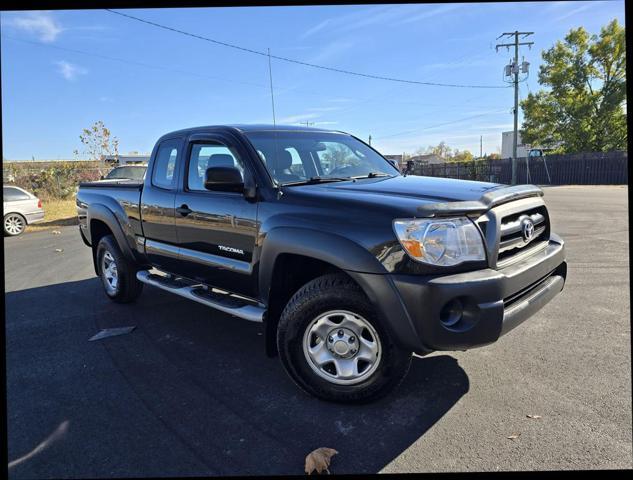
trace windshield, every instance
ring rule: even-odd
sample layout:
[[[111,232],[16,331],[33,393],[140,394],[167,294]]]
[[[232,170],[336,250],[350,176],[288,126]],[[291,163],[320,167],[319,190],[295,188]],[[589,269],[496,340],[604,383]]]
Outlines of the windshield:
[[[124,167],[117,167],[112,170],[107,174],[106,179],[125,179],[142,180],[145,174],[146,168],[145,166],[128,166]]]
[[[337,133],[312,131],[280,131],[269,131],[245,132],[246,136],[254,146],[272,177],[282,184],[291,184],[312,181],[330,181],[360,177],[393,176],[400,174],[393,165],[366,145],[349,135]]]

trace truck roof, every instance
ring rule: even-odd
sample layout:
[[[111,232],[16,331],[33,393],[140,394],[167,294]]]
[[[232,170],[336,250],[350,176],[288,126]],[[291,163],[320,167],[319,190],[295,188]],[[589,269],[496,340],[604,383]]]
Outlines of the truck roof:
[[[159,141],[171,137],[188,135],[194,133],[206,133],[235,131],[244,132],[267,131],[313,131],[335,133],[345,133],[340,131],[328,129],[323,129],[304,126],[290,125],[256,124],[231,124],[227,125],[215,125],[192,127],[170,132],[162,136]]]

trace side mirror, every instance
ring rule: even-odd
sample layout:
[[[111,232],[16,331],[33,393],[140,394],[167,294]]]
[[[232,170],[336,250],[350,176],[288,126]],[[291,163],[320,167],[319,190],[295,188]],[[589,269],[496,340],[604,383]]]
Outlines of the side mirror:
[[[414,169],[414,161],[410,160],[407,160],[406,165],[405,171],[403,172],[405,176],[413,173]]]
[[[392,159],[388,159],[388,162],[392,164],[393,167],[400,171],[399,165],[397,161],[397,160]]]
[[[205,178],[204,185],[207,190],[219,191],[240,192],[244,192],[244,184],[241,173],[237,168],[225,166],[218,166],[208,168],[205,173]]]

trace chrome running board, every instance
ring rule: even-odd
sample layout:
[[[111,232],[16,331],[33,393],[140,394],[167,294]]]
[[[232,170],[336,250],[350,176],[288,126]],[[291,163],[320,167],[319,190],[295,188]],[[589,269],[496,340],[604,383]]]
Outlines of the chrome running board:
[[[147,270],[137,271],[137,279],[143,283],[154,286],[161,289],[175,294],[237,317],[254,322],[263,322],[263,317],[266,310],[261,306],[255,305],[227,293],[224,294],[215,292],[205,285],[199,284],[192,285],[174,278],[175,277],[167,277],[151,273]]]

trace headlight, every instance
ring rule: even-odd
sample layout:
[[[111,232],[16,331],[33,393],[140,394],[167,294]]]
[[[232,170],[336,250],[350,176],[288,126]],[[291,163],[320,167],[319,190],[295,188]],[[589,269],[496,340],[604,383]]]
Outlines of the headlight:
[[[453,266],[468,261],[482,261],[486,258],[483,240],[478,229],[471,220],[465,217],[458,218],[434,219],[398,219],[393,222],[394,231],[400,243],[407,253],[416,261],[439,266]]]

